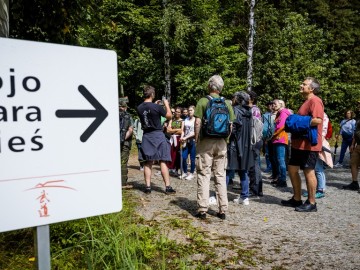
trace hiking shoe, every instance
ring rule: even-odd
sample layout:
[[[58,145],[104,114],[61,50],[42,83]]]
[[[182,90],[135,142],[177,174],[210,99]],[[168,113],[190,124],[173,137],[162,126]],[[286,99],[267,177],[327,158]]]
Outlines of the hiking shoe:
[[[194,177],[193,173],[188,174],[185,178],[185,180],[192,180]]]
[[[343,186],[343,189],[348,190],[359,190],[359,185],[358,181],[352,181],[350,184],[346,185]]]
[[[203,220],[206,219],[206,213],[204,212],[199,212],[194,216],[196,217]]]
[[[218,217],[223,220],[227,219],[226,218],[226,217],[225,213],[217,213],[217,217]]]
[[[295,208],[295,211],[300,212],[315,212],[317,211],[316,202],[315,204],[311,204],[307,199],[302,205]]]
[[[292,199],[286,200],[282,200],[281,203],[283,206],[292,207],[298,207],[302,205],[302,201],[300,199],[299,201],[294,199],[294,197],[290,198]]]
[[[147,194],[150,194],[151,192],[151,187],[146,187],[144,192]]]
[[[342,164],[338,162],[339,163],[337,163],[332,167],[337,168],[341,168],[344,166]]]
[[[175,194],[176,192],[171,186],[167,186],[165,190],[165,193],[169,195],[170,194]]]
[[[285,181],[278,181],[276,185],[276,187],[287,187],[287,182]]]

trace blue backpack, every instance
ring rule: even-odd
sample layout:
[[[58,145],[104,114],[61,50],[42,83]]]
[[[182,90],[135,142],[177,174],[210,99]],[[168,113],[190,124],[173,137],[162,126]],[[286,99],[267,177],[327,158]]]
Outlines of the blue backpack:
[[[230,119],[229,110],[226,105],[224,97],[215,98],[208,95],[206,96],[209,101],[207,105],[203,119],[203,125],[202,123],[203,130],[203,134],[205,137],[222,138],[227,138],[230,134]]]

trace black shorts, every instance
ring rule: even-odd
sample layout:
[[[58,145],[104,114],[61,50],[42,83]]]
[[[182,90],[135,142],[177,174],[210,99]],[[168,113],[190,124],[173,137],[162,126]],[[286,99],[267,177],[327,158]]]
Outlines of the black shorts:
[[[315,169],[316,162],[319,154],[319,152],[315,151],[317,152],[306,150],[302,150],[291,148],[291,156],[288,165],[296,166],[300,166],[300,169],[304,170],[305,169]]]

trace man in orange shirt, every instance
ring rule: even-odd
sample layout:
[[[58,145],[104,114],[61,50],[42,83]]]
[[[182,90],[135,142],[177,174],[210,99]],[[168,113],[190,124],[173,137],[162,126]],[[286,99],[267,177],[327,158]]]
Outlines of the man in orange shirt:
[[[297,114],[303,116],[311,116],[310,126],[317,127],[317,145],[312,145],[309,139],[301,136],[292,135],[291,150],[291,155],[288,167],[288,171],[294,191],[294,196],[288,200],[282,200],[281,202],[284,206],[295,207],[295,211],[302,212],[313,212],[317,211],[315,197],[317,182],[315,172],[316,161],[320,151],[322,150],[322,122],[324,115],[324,106],[322,100],[316,96],[320,91],[320,83],[314,78],[308,76],[300,86],[300,92],[305,101],[299,109]],[[299,173],[299,169],[302,169],[305,176],[308,194],[308,199],[302,204],[301,197],[301,179]]]

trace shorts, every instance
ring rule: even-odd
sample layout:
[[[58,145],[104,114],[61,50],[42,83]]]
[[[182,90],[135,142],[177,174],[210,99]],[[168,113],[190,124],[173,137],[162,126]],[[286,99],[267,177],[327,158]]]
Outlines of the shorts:
[[[358,167],[360,166],[360,145],[357,145],[354,149],[352,153],[351,154],[351,158],[350,162],[351,166],[355,166],[354,165]]]
[[[319,155],[319,152],[315,151],[303,150],[292,148],[291,149],[291,156],[288,165],[296,166],[300,166],[301,171],[302,170],[307,169],[315,169],[316,162]]]

